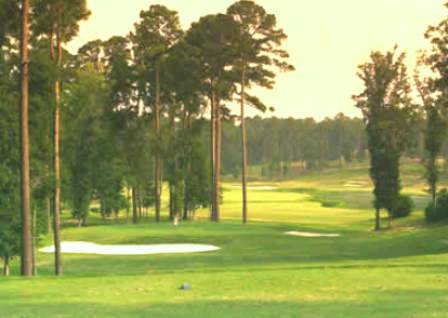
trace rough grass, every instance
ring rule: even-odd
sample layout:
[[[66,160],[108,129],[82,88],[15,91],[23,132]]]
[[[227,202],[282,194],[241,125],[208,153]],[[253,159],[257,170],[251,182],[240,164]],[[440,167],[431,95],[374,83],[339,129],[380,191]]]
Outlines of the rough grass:
[[[343,188],[347,180],[368,180],[365,165],[346,169],[325,171],[319,175],[309,175],[294,181],[258,184],[279,187],[273,190],[249,190],[251,222],[245,226],[240,224],[240,190],[226,183],[224,193],[223,220],[219,225],[206,221],[207,211],[200,211],[196,222],[187,222],[176,228],[167,222],[158,225],[149,220],[136,226],[110,220],[106,225],[94,215],[90,226],[82,229],[68,226],[63,231],[63,240],[78,240],[117,244],[178,243],[185,242],[214,244],[223,248],[218,252],[178,255],[120,256],[64,255],[65,275],[59,279],[52,276],[52,256],[39,253],[39,277],[31,279],[12,278],[6,279],[0,278],[0,317],[230,317],[234,318],[263,317],[446,317],[448,310],[448,245],[441,241],[448,238],[448,225],[427,226],[420,211],[405,219],[394,221],[393,229],[376,233],[371,231],[373,214],[369,207],[371,199],[369,188]],[[421,180],[419,167],[405,167],[405,189],[425,200],[423,186],[411,186]],[[340,238],[308,238],[288,236],[283,233],[291,230],[341,233]],[[177,288],[184,282],[191,283],[192,291],[182,291]],[[324,207],[323,202],[336,201],[335,207]],[[46,238],[43,243],[49,243],[51,238]],[[13,274],[18,272],[17,262]]]

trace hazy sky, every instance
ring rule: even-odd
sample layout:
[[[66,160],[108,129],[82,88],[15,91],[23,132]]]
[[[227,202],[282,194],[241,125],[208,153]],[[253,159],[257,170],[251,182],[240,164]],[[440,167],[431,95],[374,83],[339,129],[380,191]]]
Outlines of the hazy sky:
[[[416,50],[427,47],[427,43],[423,36],[429,24],[436,24],[444,18],[448,12],[443,5],[445,0],[279,0],[258,0],[257,3],[263,6],[268,12],[276,14],[279,24],[290,37],[284,45],[291,55],[291,62],[296,68],[296,72],[279,75],[276,87],[272,90],[256,90],[257,95],[276,110],[274,115],[280,117],[296,117],[301,118],[310,116],[320,118],[342,112],[352,116],[360,114],[351,101],[351,96],[363,89],[356,75],[356,66],[367,60],[371,49],[387,50],[396,44],[408,53],[408,64],[412,71]],[[200,17],[212,13],[224,12],[234,1],[226,0],[88,0],[92,15],[88,21],[82,23],[79,36],[69,44],[69,49],[74,52],[84,43],[97,38],[106,39],[114,35],[126,35],[133,27],[133,23],[138,20],[140,10],[149,8],[150,5],[160,3],[179,12],[182,24],[186,28]]]

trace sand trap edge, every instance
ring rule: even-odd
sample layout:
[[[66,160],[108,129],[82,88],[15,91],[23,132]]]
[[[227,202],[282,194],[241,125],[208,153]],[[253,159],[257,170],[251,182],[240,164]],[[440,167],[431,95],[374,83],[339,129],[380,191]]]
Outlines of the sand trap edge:
[[[61,251],[65,254],[82,254],[105,255],[143,255],[166,254],[175,254],[196,253],[216,251],[222,248],[213,245],[197,244],[184,243],[178,244],[159,244],[137,245],[105,245],[88,242],[74,242],[66,241],[61,243]],[[40,252],[45,253],[54,253],[54,244],[53,246],[49,246],[39,249]]]
[[[295,236],[312,238],[321,237],[340,237],[341,235],[337,233],[319,233],[313,232],[295,231],[289,231],[285,232],[286,235]]]

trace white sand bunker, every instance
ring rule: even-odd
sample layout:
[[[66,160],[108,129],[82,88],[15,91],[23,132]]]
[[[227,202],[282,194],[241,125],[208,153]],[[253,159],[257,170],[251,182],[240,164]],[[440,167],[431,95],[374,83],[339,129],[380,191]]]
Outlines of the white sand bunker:
[[[278,188],[279,187],[271,186],[247,186],[246,188],[249,190],[254,190],[265,191],[274,190]],[[242,187],[243,186],[235,185],[234,184],[233,188],[236,188],[241,189]]]
[[[351,180],[353,181],[349,181],[343,185],[345,186],[344,187],[354,188],[358,188],[367,187],[368,185],[368,183],[364,181],[359,181]]]
[[[103,245],[87,242],[62,242],[61,247],[62,253],[85,254],[110,255],[139,255],[162,254],[185,253],[190,253],[214,251],[219,250],[220,248],[212,245],[192,244],[164,244],[142,245]],[[54,253],[54,246],[50,246],[48,247],[42,248],[38,251],[45,253]]]
[[[342,235],[335,233],[319,233],[311,232],[293,231],[287,231],[289,232],[285,232],[285,234],[294,236],[307,237],[339,237]]]

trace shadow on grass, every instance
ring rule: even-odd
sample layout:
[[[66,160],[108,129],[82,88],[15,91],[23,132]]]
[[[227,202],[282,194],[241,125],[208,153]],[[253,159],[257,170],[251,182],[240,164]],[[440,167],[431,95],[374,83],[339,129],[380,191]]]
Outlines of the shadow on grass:
[[[274,270],[293,269],[343,268],[340,263],[349,268],[371,266],[364,264],[349,264],[353,262],[371,263],[375,266],[389,267],[387,264],[375,264],[376,261],[395,261],[401,258],[447,254],[448,246],[440,241],[448,238],[444,226],[412,232],[341,232],[342,238],[307,238],[288,236],[283,233],[288,230],[311,230],[313,229],[284,224],[280,225],[267,225],[261,224],[245,226],[234,224],[202,224],[200,228],[188,227],[176,229],[164,228],[139,230],[132,227],[117,228],[108,235],[101,236],[111,238],[111,241],[95,241],[95,233],[102,233],[97,229],[93,229],[92,236],[88,236],[89,229],[84,229],[85,233],[75,233],[85,240],[99,243],[124,244],[191,243],[212,244],[223,248],[215,252],[188,254],[132,256],[77,255],[71,254],[64,255],[65,273],[70,276],[90,277],[95,276],[117,276],[138,275],[152,273],[183,272],[194,272],[204,270],[217,272],[231,270],[241,271],[254,270],[266,270],[270,268]],[[51,254],[39,254],[39,270],[42,275],[52,275],[53,258]],[[416,267],[425,267],[425,264],[420,264]],[[396,266],[411,267],[405,264]]]
[[[306,293],[294,300],[286,301],[280,301],[265,299],[276,295],[266,295],[261,299],[209,300],[195,296],[194,290],[184,294],[180,291],[173,291],[172,296],[175,300],[169,299],[164,302],[154,302],[150,297],[145,301],[144,296],[136,295],[133,302],[129,295],[122,298],[117,302],[105,303],[100,296],[96,299],[81,297],[74,301],[54,300],[53,304],[29,300],[16,295],[1,300],[0,304],[2,317],[8,318],[87,317],[143,317],[172,318],[206,317],[221,318],[227,317],[238,318],[266,317],[299,318],[304,317],[311,318],[320,317],[343,318],[357,317],[378,318],[391,317],[398,318],[421,317],[445,317],[448,310],[445,291],[434,289],[412,291],[406,290],[391,290],[381,293],[365,291],[347,298],[343,293],[338,295],[337,291],[320,294]],[[430,298],[431,302],[419,301]]]

